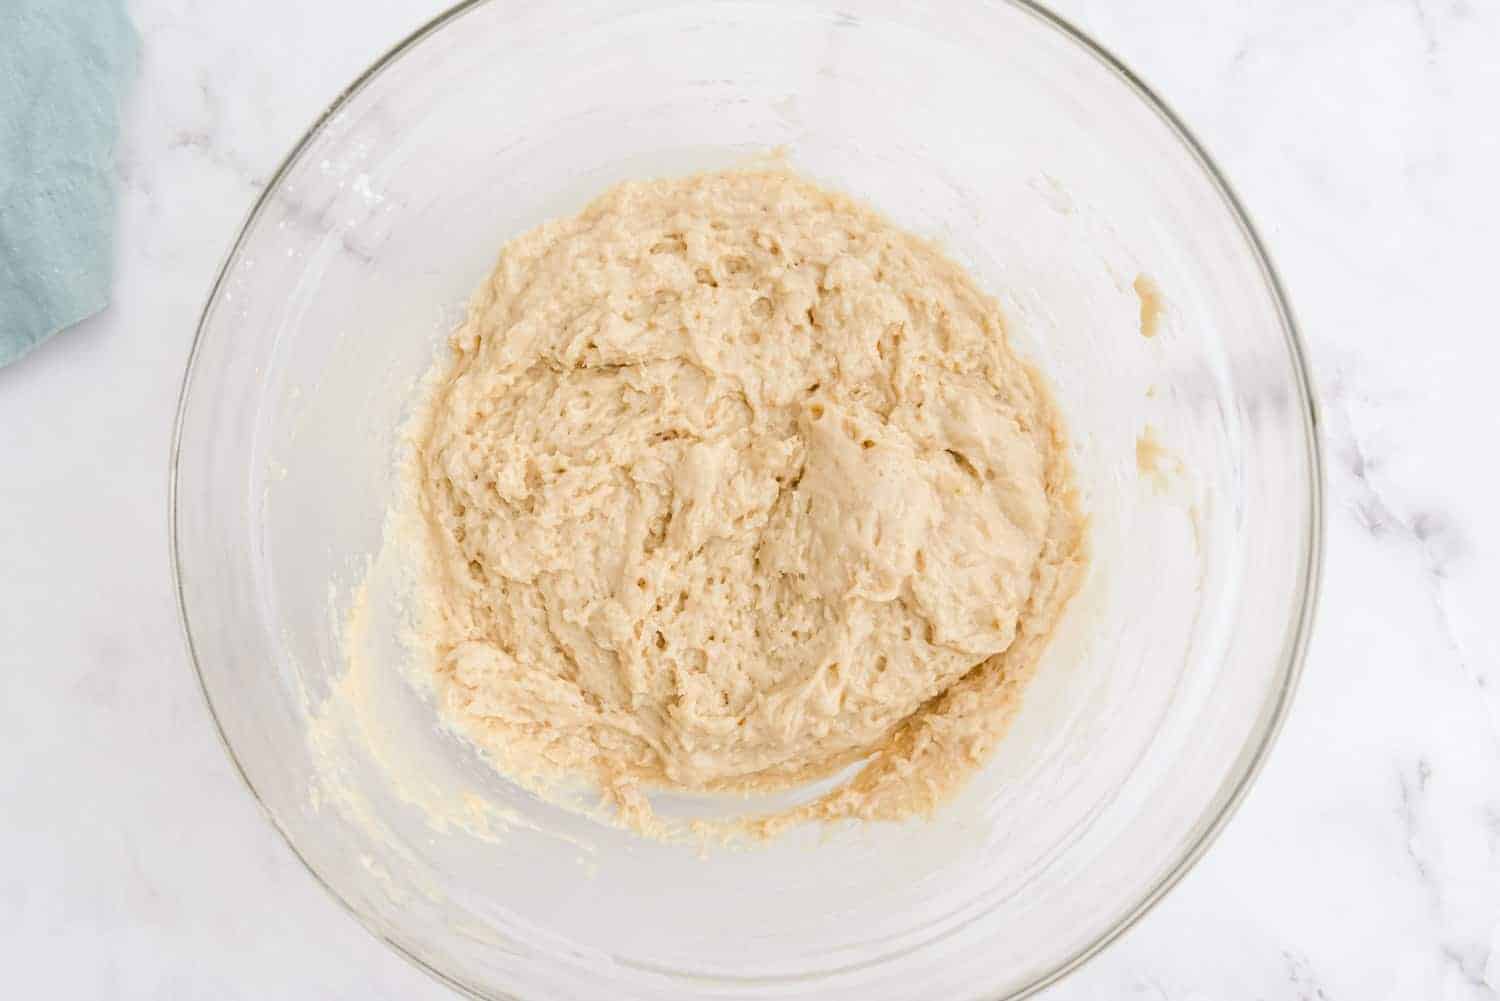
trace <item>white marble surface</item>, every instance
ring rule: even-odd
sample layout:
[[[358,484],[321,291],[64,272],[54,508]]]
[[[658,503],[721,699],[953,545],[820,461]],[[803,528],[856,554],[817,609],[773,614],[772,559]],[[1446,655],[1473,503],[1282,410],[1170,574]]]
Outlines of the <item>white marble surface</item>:
[[[1219,843],[1168,899],[1111,949],[1045,996],[1051,999],[1463,1000],[1500,998],[1500,643],[1494,634],[1500,578],[1497,374],[1500,353],[1500,5],[1493,0],[1328,0],[1201,4],[1187,0],[1066,0],[1061,9],[1129,62],[1183,114],[1229,174],[1265,233],[1300,316],[1324,407],[1329,463],[1327,570],[1321,612],[1299,699],[1268,768]],[[113,306],[0,374],[0,891],[0,964],[9,998],[438,999],[449,995],[369,937],[315,886],[254,807],[220,750],[190,672],[175,618],[166,559],[165,474],[170,417],[196,315],[233,230],[278,160],[323,104],[382,50],[438,9],[433,1],[137,0],[133,13],[144,39],[141,74],[126,116],[118,283]]]

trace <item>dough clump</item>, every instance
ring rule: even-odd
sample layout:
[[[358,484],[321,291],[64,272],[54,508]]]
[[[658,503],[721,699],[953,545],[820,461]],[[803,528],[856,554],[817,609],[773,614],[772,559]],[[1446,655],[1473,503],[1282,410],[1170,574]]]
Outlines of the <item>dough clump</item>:
[[[445,713],[506,772],[531,782],[581,778],[598,786],[628,824],[651,827],[644,789],[771,791],[865,762],[853,778],[811,803],[749,825],[768,835],[799,819],[899,818],[932,810],[980,764],[1003,731],[1086,562],[1085,539],[1059,418],[1040,376],[1009,349],[999,306],[937,248],[853,200],[779,168],[731,170],[615,186],[575,216],[541,225],[507,244],[433,377],[409,470],[430,560],[421,589],[424,643]]]

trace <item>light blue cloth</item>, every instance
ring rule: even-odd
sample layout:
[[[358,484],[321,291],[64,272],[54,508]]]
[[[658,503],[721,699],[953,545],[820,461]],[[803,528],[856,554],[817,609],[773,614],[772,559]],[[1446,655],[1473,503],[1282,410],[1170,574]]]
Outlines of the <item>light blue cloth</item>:
[[[113,152],[118,134],[121,94],[134,74],[138,41],[120,0],[0,0],[0,366],[8,364],[54,333],[102,309],[107,304],[111,275],[115,206]]]

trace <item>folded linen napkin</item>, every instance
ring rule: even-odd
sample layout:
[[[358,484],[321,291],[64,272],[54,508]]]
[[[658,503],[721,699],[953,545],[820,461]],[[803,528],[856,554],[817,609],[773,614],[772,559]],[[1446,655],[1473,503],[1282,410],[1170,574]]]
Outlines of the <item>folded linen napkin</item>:
[[[3,0],[0,4],[0,367],[18,358],[47,337],[102,309],[108,301],[113,253],[116,178],[113,161],[123,91],[134,74],[138,41],[120,0]]]

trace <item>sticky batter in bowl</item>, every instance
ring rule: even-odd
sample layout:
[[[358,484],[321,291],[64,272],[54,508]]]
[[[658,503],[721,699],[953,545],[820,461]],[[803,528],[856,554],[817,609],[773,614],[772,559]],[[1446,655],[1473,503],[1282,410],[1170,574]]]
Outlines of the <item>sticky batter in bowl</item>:
[[[797,784],[864,761],[854,778],[808,805],[760,823],[765,832],[797,819],[896,818],[931,810],[983,761],[1001,734],[1085,566],[1085,523],[1076,502],[1061,419],[1039,374],[1010,350],[998,304],[940,250],[859,203],[778,168],[733,170],[613,187],[576,216],[542,225],[507,244],[433,379],[410,470],[429,563],[421,588],[423,640],[446,714],[505,771],[531,781],[580,777],[597,785],[628,822],[650,826],[644,790],[766,790]]]

